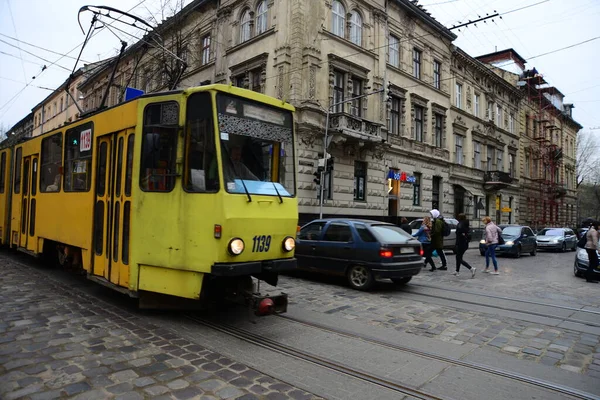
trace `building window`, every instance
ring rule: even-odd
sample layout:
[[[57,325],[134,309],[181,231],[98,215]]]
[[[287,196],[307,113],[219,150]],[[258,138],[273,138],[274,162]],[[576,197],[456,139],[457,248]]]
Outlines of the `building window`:
[[[60,100],[60,112],[62,113],[64,109],[64,103],[63,103],[64,101],[62,97]]]
[[[414,47],[413,52],[413,76],[418,79],[421,79],[421,60],[422,52]]]
[[[57,104],[58,103],[54,102],[53,107],[53,117],[57,115]]]
[[[443,116],[439,114],[435,114],[435,141],[434,145],[439,148],[443,147],[442,146],[442,132]]]
[[[529,177],[531,172],[530,163],[531,162],[529,153],[526,153],[525,155],[525,159],[524,164],[525,162],[524,168],[524,172],[526,177]]]
[[[359,46],[362,44],[362,18],[358,12],[355,10],[351,12],[350,23],[350,41]]]
[[[391,103],[390,118],[390,124],[389,129],[392,134],[399,135],[401,128],[400,120],[401,100],[396,97],[392,97]]]
[[[207,35],[202,38],[202,48],[201,52],[202,58],[202,65],[205,65],[209,63],[210,59],[211,35]]]
[[[345,37],[345,9],[343,5],[338,1],[334,1],[332,5],[332,33],[336,35],[341,37]]]
[[[362,98],[357,98],[352,100],[351,107],[351,114],[357,117],[361,117],[362,113]],[[354,98],[362,95],[362,81],[354,78],[352,78],[352,97]]]
[[[260,68],[256,68],[258,69],[251,70],[250,73],[250,78],[251,85],[250,89],[256,92],[262,93],[261,76],[261,72],[262,72]]]
[[[515,160],[516,156],[511,153],[510,155],[509,153],[509,173],[511,177],[515,177],[516,175],[516,171]]]
[[[267,2],[265,1],[261,1],[258,6],[256,12],[256,34],[258,35],[266,31],[267,29]]]
[[[475,94],[474,97],[474,114],[476,117],[480,117],[480,96],[479,94]]]
[[[487,113],[487,120],[492,121],[493,121],[493,102],[488,102]]]
[[[433,73],[434,77],[433,84],[436,89],[440,89],[441,87],[441,63],[437,61],[433,61]]]
[[[455,162],[460,165],[463,165],[464,161],[463,152],[463,137],[459,135],[455,135]]]
[[[414,173],[415,181],[413,184],[413,205],[418,206],[421,204],[421,174],[419,173]]]
[[[504,172],[503,152],[502,150],[497,150],[497,170],[500,171]]]
[[[355,161],[354,172],[354,199],[364,201],[366,198],[366,186],[367,166],[366,162]]]
[[[495,156],[494,150],[496,149],[492,146],[488,146],[487,149],[487,157],[486,170],[489,172],[493,170],[494,154]]]
[[[424,113],[423,107],[417,106],[414,107],[415,111],[415,140],[420,141],[418,142],[423,142],[423,130],[424,126],[423,117],[423,111]]]
[[[432,209],[436,209],[440,210],[440,201],[439,203],[441,188],[441,177],[434,176],[432,180]]]
[[[241,21],[240,38],[240,43],[242,43],[248,41],[251,37],[251,19],[252,21],[251,15],[249,10],[246,10],[242,15]]]
[[[498,104],[497,106],[496,113],[496,125],[501,128],[503,128],[502,123],[502,110],[501,105]]]
[[[389,63],[395,67],[399,68],[400,64],[399,49],[399,39],[396,37],[392,35],[389,39]]]
[[[514,133],[514,114],[510,114],[509,117],[509,132]]]
[[[474,155],[474,159],[473,168],[477,169],[481,169],[481,143],[476,141],[473,142]]]
[[[455,106],[460,109],[462,108],[462,84],[457,83],[456,85],[456,89]]]
[[[336,104],[335,108],[335,112],[343,112],[344,108],[342,103],[344,100],[344,74],[338,71],[334,71],[334,95],[333,100],[334,104]]]

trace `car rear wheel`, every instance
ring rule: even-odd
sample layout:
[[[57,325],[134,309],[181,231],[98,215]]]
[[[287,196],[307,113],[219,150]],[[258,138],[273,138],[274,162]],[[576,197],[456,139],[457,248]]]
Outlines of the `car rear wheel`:
[[[392,278],[391,280],[394,284],[399,285],[404,285],[411,281],[412,277],[411,275],[410,277],[396,278]]]
[[[359,265],[354,265],[349,268],[347,274],[347,278],[348,282],[352,288],[359,290],[367,290],[371,288],[374,282],[373,276],[371,272],[367,267]]]

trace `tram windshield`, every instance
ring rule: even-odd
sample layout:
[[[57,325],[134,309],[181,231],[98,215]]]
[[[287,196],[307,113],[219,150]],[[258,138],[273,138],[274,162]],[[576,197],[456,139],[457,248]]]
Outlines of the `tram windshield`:
[[[292,126],[292,112],[226,94],[217,93],[217,110],[225,189],[230,193],[266,195],[289,197],[295,196],[293,139]]]

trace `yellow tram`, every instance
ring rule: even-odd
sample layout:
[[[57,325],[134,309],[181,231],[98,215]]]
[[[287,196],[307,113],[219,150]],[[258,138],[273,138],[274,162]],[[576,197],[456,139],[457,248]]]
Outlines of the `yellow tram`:
[[[291,105],[259,93],[226,85],[210,85],[191,89],[142,96],[0,151],[0,235],[2,243],[34,255],[57,258],[63,264],[82,269],[90,279],[140,299],[140,307],[163,307],[181,298],[200,300],[209,293],[243,296],[264,313],[285,311],[288,299],[284,294],[267,298],[253,291],[251,276],[276,285],[278,273],[296,268],[294,253],[298,214],[296,192],[294,109]]]

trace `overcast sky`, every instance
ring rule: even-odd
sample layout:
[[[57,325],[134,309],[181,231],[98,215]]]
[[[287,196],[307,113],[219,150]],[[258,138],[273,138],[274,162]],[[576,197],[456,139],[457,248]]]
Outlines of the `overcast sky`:
[[[600,59],[600,38],[565,50],[558,50],[600,36],[600,0],[420,0],[421,4],[437,19],[448,27],[496,12],[503,13],[536,3],[543,3],[490,20],[455,32],[459,37],[454,43],[473,56],[484,54],[507,48],[513,48],[528,61],[527,68],[534,67],[565,95],[565,102],[575,104],[574,117],[587,131],[595,127],[594,134],[600,136],[600,82],[596,77]],[[146,19],[153,15],[160,20],[161,7],[167,0],[101,0],[97,2],[86,0],[0,0],[0,126],[11,126],[27,115],[31,109],[51,92],[41,88],[55,88],[66,79],[74,65],[74,59],[51,53],[47,50],[77,58],[84,35],[78,26],[77,12],[84,4],[100,4],[131,12]],[[92,62],[116,54],[120,41],[105,29],[93,37],[82,56],[83,61]],[[85,30],[89,25],[91,13],[84,13],[82,17]],[[131,45],[133,39],[117,32]],[[42,66],[57,62],[41,73]],[[142,32],[128,29],[139,37]],[[27,42],[40,48],[33,47],[22,42]],[[20,43],[10,38],[19,38]],[[305,0],[311,2],[324,0]]]

